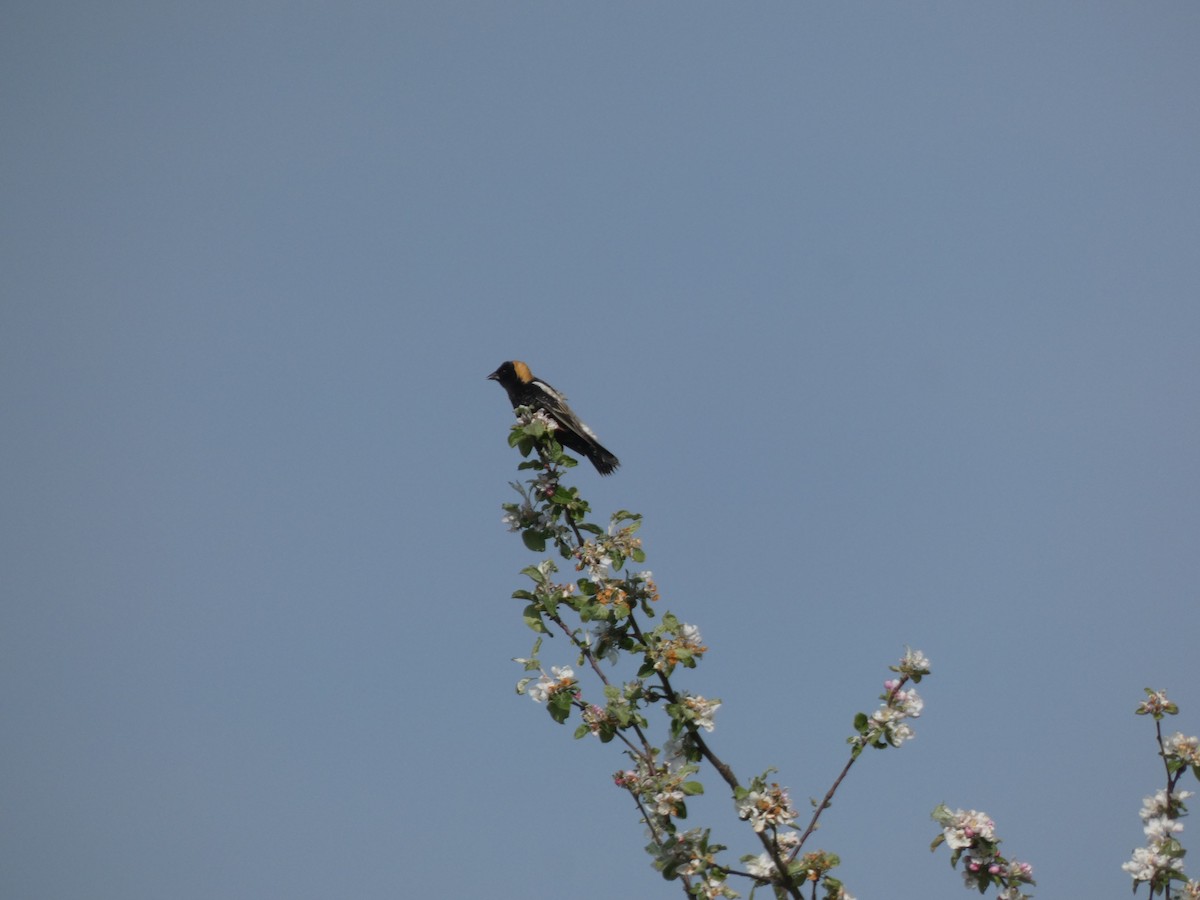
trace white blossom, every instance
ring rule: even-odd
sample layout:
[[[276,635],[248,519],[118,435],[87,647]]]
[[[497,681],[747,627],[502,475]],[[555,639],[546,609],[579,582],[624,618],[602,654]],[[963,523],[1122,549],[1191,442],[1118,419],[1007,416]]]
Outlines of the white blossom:
[[[929,673],[931,664],[923,652],[906,647],[906,652],[900,662],[899,669],[901,673],[909,676],[917,674],[923,675]]]
[[[1189,766],[1200,766],[1200,738],[1193,736],[1186,736],[1179,731],[1164,740],[1163,745],[1164,753],[1168,756],[1174,757],[1179,759]]]
[[[666,817],[678,815],[679,807],[683,802],[685,796],[681,790],[671,790],[657,793],[654,795],[655,811],[658,815]]]
[[[768,854],[764,852],[758,856],[746,861],[746,868],[748,873],[754,877],[766,880],[772,878],[776,873],[776,867],[773,861]]]
[[[1182,832],[1183,828],[1182,823],[1164,816],[1147,819],[1144,829],[1145,835],[1149,838],[1152,845],[1158,845],[1171,839],[1173,835]]]
[[[991,842],[995,839],[994,824],[986,814],[975,810],[964,811],[960,809],[955,811],[953,821],[942,829],[947,846],[953,849],[969,848],[975,840],[980,839]]]
[[[719,700],[708,700],[702,696],[686,696],[683,702],[693,714],[692,722],[698,727],[704,728],[707,732],[712,732],[715,726],[713,721],[713,717],[722,704]]]
[[[793,824],[798,812],[791,806],[787,790],[774,783],[770,788],[763,791],[752,791],[736,803],[739,818],[748,820],[754,831],[760,833],[768,827],[776,828]]]
[[[529,688],[529,695],[534,702],[541,703],[546,703],[551,696],[562,690],[571,688],[576,682],[572,668],[568,666],[562,667],[552,667],[550,677],[543,671],[538,682]]]
[[[1149,847],[1140,847],[1134,850],[1133,857],[1130,861],[1123,864],[1122,869],[1130,874],[1136,882],[1151,881],[1158,870],[1170,867],[1172,860],[1165,855]]]

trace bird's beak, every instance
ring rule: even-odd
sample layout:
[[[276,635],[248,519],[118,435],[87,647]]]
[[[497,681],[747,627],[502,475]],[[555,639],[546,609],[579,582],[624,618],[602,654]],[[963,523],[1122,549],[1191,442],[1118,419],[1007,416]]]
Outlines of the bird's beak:
[[[497,370],[487,376],[485,380],[499,380],[499,370]]]

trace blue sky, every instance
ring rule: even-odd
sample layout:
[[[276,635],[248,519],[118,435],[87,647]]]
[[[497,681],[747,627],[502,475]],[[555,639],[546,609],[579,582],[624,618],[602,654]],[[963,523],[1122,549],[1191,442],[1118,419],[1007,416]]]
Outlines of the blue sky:
[[[533,557],[499,524],[518,456],[505,445],[511,412],[487,373],[514,356],[564,391],[624,465],[608,480],[580,467],[577,481],[598,512],[637,509],[664,607],[700,627],[711,653],[684,686],[723,699],[712,744],[744,779],[773,764],[798,801],[823,794],[840,767],[854,712],[873,709],[888,666],[911,644],[933,660],[915,742],[861,760],[817,835],[856,897],[965,897],[944,853],[928,854],[937,802],[989,811],[1011,854],[1033,862],[1041,896],[1121,896],[1129,887],[1120,865],[1140,842],[1139,800],[1162,785],[1149,723],[1131,715],[1146,685],[1165,687],[1184,709],[1176,728],[1200,732],[1196,647],[1200,628],[1200,116],[1200,10],[1193,4],[240,3],[90,4],[8,3],[0,26],[0,135],[2,506],[0,893],[15,900],[209,898],[680,896],[650,870],[634,809],[608,778],[623,763],[613,748],[576,741],[512,688],[531,640],[509,595]],[[714,777],[695,809],[738,853],[751,849]],[[544,647],[546,664],[573,661],[562,646]]]

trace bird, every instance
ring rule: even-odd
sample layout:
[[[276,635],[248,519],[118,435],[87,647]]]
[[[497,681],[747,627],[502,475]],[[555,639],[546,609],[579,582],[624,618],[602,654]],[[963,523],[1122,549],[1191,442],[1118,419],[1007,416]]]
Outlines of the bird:
[[[505,389],[514,408],[523,406],[543,410],[557,425],[554,436],[561,445],[588,458],[601,475],[610,475],[619,465],[619,459],[600,444],[594,432],[578,418],[568,404],[565,396],[546,382],[535,377],[526,363],[518,360],[511,360],[501,364],[487,379],[496,381]]]

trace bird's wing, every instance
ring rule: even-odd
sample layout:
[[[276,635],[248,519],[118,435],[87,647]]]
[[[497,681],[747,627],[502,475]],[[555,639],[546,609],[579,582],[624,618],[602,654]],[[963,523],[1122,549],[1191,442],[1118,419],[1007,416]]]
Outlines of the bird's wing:
[[[532,383],[541,388],[552,402],[547,405],[554,407],[546,410],[560,420],[564,426],[589,437],[595,441],[599,440],[587,425],[581,421],[568,405],[566,396],[544,381],[535,379]]]

